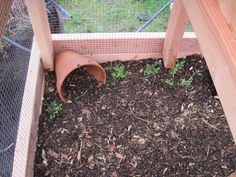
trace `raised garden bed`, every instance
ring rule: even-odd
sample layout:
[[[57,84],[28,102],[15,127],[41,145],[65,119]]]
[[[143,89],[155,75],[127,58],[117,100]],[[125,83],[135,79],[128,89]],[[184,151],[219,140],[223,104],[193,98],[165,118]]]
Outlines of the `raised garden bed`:
[[[164,68],[161,63],[150,60],[124,62],[121,66],[119,62],[103,64],[107,71],[107,82],[105,86],[97,86],[93,78],[87,76],[85,71],[78,70],[72,73],[65,83],[64,87],[69,103],[61,103],[55,88],[55,75],[51,73],[46,73],[46,85],[44,97],[43,111],[40,118],[39,129],[35,166],[35,177],[51,176],[128,176],[227,176],[235,169],[236,149],[220,103],[215,91],[204,60],[196,55],[180,61],[175,74],[171,71]],[[125,73],[122,73],[122,65],[125,66]],[[146,70],[148,63],[150,73]],[[123,77],[118,79],[113,77]]]

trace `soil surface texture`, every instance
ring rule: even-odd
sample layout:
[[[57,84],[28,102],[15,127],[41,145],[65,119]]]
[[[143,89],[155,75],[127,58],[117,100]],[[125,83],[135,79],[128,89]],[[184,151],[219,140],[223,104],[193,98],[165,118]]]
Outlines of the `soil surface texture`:
[[[147,64],[153,64],[155,60],[151,60],[123,62],[128,77],[121,79],[112,78],[111,68],[121,62],[106,63],[102,65],[107,71],[107,84],[100,87],[93,78],[87,75],[84,70],[76,70],[67,78],[64,84],[65,95],[69,99],[68,103],[63,103],[59,98],[55,86],[55,73],[47,73],[43,109],[40,119],[35,166],[35,177],[49,176],[54,177],[97,177],[101,176],[108,177],[144,177],[159,177],[163,176],[170,177],[225,177],[232,173],[235,169],[236,149],[227,122],[204,60],[198,56],[192,56],[185,59],[184,67],[178,70],[174,80],[174,86],[167,85],[166,80],[172,78],[169,70],[164,68],[161,62],[160,70],[157,74],[147,77],[143,75]],[[51,118],[47,111],[47,105],[54,101],[62,106],[62,111],[55,118]],[[183,79],[191,81],[186,88],[180,84]]]

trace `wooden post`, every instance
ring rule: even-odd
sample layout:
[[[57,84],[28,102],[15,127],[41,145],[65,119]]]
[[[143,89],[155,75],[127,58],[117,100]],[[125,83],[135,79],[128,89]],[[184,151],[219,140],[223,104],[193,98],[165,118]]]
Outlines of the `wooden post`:
[[[236,38],[236,1],[234,0],[217,0],[218,3],[221,11],[230,27],[231,31],[233,31]]]
[[[175,0],[173,4],[173,6],[170,18],[168,24],[167,32],[166,33],[166,37],[164,42],[163,49],[162,54],[163,52],[163,58],[165,66],[165,67],[169,68],[174,67],[177,57],[180,47],[188,18],[187,14],[181,1],[179,0]]]
[[[2,35],[3,35],[6,23],[8,19],[10,12],[13,0],[1,0],[0,5],[0,39]]]
[[[230,128],[234,139],[236,143],[236,51],[236,40],[233,33],[230,28],[223,15],[220,9],[216,0],[181,0],[185,8],[196,33],[201,48],[212,77],[225,113]]]
[[[44,0],[25,0],[27,6],[31,21],[35,37],[40,51],[40,55],[43,63],[44,69],[51,70],[55,69],[54,68],[53,59],[54,56],[52,40],[51,35],[50,28],[47,16],[46,6],[45,5]]]

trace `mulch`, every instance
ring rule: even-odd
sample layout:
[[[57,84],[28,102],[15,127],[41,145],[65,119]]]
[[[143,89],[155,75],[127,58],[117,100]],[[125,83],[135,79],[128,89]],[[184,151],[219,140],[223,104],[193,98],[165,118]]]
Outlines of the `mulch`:
[[[64,89],[70,101],[66,103],[61,102],[55,89],[55,73],[46,73],[46,83],[44,99],[44,103],[55,101],[63,104],[63,110],[56,118],[50,119],[46,110],[46,104],[43,105],[43,111],[40,118],[35,166],[35,177],[49,176],[54,177],[63,177],[86,176],[91,177],[103,176],[110,177],[139,176],[196,177],[205,177],[209,176],[220,177],[227,176],[235,170],[236,148],[220,103],[215,90],[204,60],[198,56],[186,57],[185,67],[176,75],[176,81],[193,76],[193,81],[190,88],[185,89],[177,84],[173,87],[166,85],[165,80],[170,77],[169,71],[162,66],[160,72],[154,76],[144,77],[144,71],[146,64],[155,62],[150,60],[123,62],[128,77],[124,79],[113,79],[110,72],[107,72],[107,82],[105,86],[98,86],[95,80],[83,70],[77,70],[72,73],[64,84]],[[103,68],[108,68],[112,63],[105,63]],[[116,61],[113,65],[121,63]]]

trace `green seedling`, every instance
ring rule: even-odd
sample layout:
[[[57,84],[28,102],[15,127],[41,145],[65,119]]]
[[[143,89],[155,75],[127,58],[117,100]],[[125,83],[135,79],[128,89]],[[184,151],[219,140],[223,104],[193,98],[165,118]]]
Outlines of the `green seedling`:
[[[178,72],[183,69],[185,63],[184,59],[183,61],[176,63],[175,67],[170,70],[170,75],[171,73],[173,80],[174,78],[177,73]]]
[[[56,103],[58,102],[54,101],[50,103],[46,103],[46,109],[45,111],[49,114],[50,118],[50,119],[54,119],[61,113],[62,109],[62,104],[60,103]]]
[[[160,61],[157,61],[153,64],[146,64],[145,70],[144,73],[145,78],[146,77],[151,76],[157,74],[160,70]]]
[[[179,84],[180,86],[186,89],[191,87],[192,85],[194,75],[198,73],[195,71],[194,71],[192,75],[189,79],[182,79],[180,83]]]
[[[168,86],[174,86],[175,84],[175,77],[178,72],[184,68],[185,61],[183,59],[183,61],[176,63],[175,67],[170,70],[171,78],[172,79],[166,79],[165,82]]]
[[[166,84],[171,87],[172,86],[174,86],[174,82],[173,79],[167,79],[165,80],[165,84]]]
[[[193,79],[191,76],[189,79],[182,79],[179,85],[184,88],[186,89],[190,87],[191,87],[191,86]]]
[[[113,66],[111,70],[112,77],[118,79],[126,78],[127,76],[127,74],[125,72],[125,66],[121,64],[119,64],[114,66]]]

